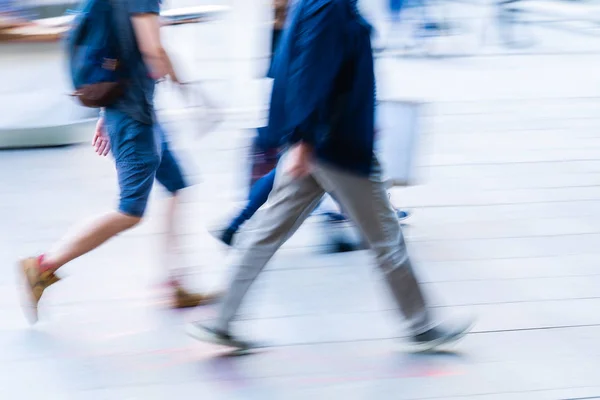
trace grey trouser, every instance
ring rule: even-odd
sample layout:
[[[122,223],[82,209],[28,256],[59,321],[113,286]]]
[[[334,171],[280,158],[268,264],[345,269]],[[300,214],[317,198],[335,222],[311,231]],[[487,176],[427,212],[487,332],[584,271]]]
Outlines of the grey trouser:
[[[234,318],[248,289],[274,254],[299,227],[318,204],[325,192],[335,197],[364,235],[376,257],[376,262],[385,275],[386,280],[397,305],[408,322],[412,334],[422,333],[433,326],[419,285],[414,275],[400,226],[385,189],[379,162],[375,158],[372,175],[368,177],[354,175],[317,161],[310,175],[299,179],[292,178],[287,171],[287,155],[284,155],[278,165],[274,186],[266,203],[249,222],[247,229],[242,235],[238,248],[239,252],[235,265],[236,271],[228,291],[225,295],[217,322],[217,329],[228,330],[230,323]]]

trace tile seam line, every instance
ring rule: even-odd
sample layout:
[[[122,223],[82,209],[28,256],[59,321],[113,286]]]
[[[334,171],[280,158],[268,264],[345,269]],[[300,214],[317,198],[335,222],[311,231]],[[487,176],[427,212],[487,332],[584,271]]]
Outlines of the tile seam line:
[[[300,347],[317,346],[321,345],[336,344],[359,343],[377,342],[386,341],[394,341],[400,339],[406,339],[408,336],[390,336],[383,338],[367,338],[348,340],[336,340],[308,342],[303,342],[268,345],[262,348],[277,348]],[[598,327],[600,324],[589,324],[585,325],[568,325],[549,327],[528,328],[497,330],[479,331],[467,333],[467,336],[515,332],[538,331],[585,328],[590,327]]]
[[[590,296],[588,297],[579,297],[548,299],[517,300],[509,301],[487,302],[459,303],[455,304],[431,306],[432,309],[442,309],[458,307],[465,307],[488,306],[511,304],[524,304],[541,303],[566,302],[588,300],[599,300],[600,296]],[[127,302],[128,303],[152,301],[146,297],[125,297],[121,298],[101,299],[91,299],[85,300],[56,303],[51,306],[57,309],[76,306],[82,304],[107,303]],[[290,315],[266,317],[246,318],[240,318],[240,320],[259,320],[278,319],[293,318],[324,315],[316,312],[314,313],[290,314]],[[395,312],[396,308],[385,308],[377,310],[355,311],[345,311],[339,312],[335,315],[356,315],[373,314],[389,312]],[[5,310],[11,310],[15,307],[9,306],[0,306],[0,311]],[[422,284],[429,285],[439,283],[437,282],[421,282]]]
[[[490,166],[498,166],[521,165],[544,164],[567,164],[571,163],[594,162],[599,162],[600,158],[573,158],[571,159],[562,159],[531,161],[518,161],[496,162],[483,162],[461,163],[439,164],[422,164],[415,166],[418,168],[460,167],[469,166],[473,167]],[[441,156],[438,154],[433,154],[425,154],[424,157],[432,157]]]

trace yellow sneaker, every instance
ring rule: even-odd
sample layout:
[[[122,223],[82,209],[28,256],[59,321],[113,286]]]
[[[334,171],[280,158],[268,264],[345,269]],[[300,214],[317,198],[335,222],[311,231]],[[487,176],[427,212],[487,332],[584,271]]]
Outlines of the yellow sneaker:
[[[220,297],[220,293],[206,294],[190,293],[180,286],[174,287],[173,302],[172,306],[176,309],[189,308],[205,305],[212,304]]]
[[[24,293],[23,309],[25,314],[32,324],[38,321],[38,304],[44,292],[47,288],[60,280],[52,271],[48,271],[42,272],[40,265],[40,257],[23,259],[19,263],[19,274],[23,277]]]

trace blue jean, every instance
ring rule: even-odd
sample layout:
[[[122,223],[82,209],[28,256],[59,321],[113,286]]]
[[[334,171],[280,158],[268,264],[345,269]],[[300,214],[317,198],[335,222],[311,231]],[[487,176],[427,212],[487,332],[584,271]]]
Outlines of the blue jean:
[[[279,157],[279,154],[274,155],[263,149],[260,143],[260,132],[255,138],[252,151],[256,154],[262,155],[254,160],[254,166],[259,168],[253,168],[253,174],[247,202],[242,211],[231,221],[226,230],[233,234],[237,233],[241,226],[253,216],[267,200],[273,188],[276,174],[276,167],[272,167],[276,162]],[[329,212],[325,214],[332,220],[342,220],[346,218],[338,213]],[[266,168],[272,168],[269,172],[264,175],[260,176]],[[267,128],[258,128],[262,130]]]
[[[228,229],[233,232],[237,232],[242,225],[251,218],[262,205],[266,202],[274,184],[276,169],[273,169],[272,171],[256,181],[250,189],[247,203],[244,209],[231,222]]]
[[[250,190],[247,203],[245,207],[230,223],[227,230],[234,233],[238,231],[242,225],[250,219],[260,208],[264,204],[265,204],[274,185],[276,173],[276,169],[274,169],[266,175],[256,181]],[[331,221],[341,221],[346,219],[345,215],[335,212],[328,211],[323,213]]]
[[[169,148],[165,133],[159,124],[148,125],[137,121],[117,110],[106,109],[105,122],[111,145],[111,151],[115,159],[120,191],[119,211],[127,215],[138,217],[142,217],[145,211],[152,187],[155,179],[171,193],[175,193],[187,186],[181,170],[177,161]]]

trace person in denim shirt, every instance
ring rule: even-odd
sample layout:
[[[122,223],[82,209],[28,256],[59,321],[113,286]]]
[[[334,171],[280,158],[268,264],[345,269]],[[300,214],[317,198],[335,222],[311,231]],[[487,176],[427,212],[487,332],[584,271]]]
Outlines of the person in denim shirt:
[[[116,103],[105,109],[97,124],[93,145],[97,153],[105,156],[111,151],[115,160],[120,192],[118,209],[98,218],[54,250],[37,257],[22,260],[20,264],[27,283],[28,296],[31,300],[28,309],[33,320],[37,320],[37,309],[44,290],[59,280],[55,272],[65,264],[89,252],[115,236],[139,224],[143,218],[154,181],[158,181],[171,195],[168,212],[167,263],[174,258],[174,224],[179,194],[187,185],[178,162],[170,149],[164,132],[156,118],[153,102],[156,80],[169,76],[175,83],[179,82],[169,58],[161,44],[159,33],[159,0],[112,0],[114,24],[96,29],[115,29],[119,40],[120,64],[127,81],[125,93]],[[177,308],[196,306],[213,300],[213,296],[209,296],[191,293],[183,288],[181,270],[170,265],[169,282],[173,295],[173,306]]]

